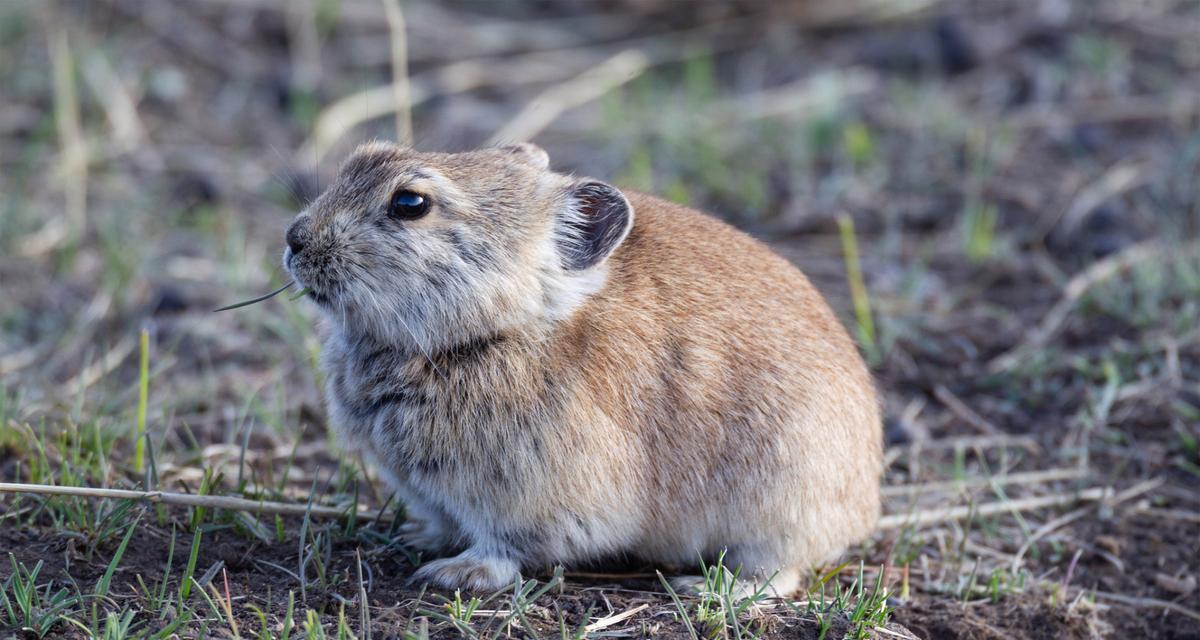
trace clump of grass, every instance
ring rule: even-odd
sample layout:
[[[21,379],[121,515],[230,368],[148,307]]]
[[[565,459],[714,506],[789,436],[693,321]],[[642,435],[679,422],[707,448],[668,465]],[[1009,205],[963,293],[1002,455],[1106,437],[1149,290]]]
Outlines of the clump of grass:
[[[113,612],[107,613],[104,625],[101,632],[97,637],[101,640],[124,640],[131,637],[131,631],[136,613],[135,611],[128,610],[120,614]]]
[[[994,172],[995,156],[999,155],[1003,140],[999,139],[990,131],[985,129],[967,131],[964,141],[965,150],[971,162],[965,188],[965,202],[960,225],[962,236],[962,251],[970,262],[981,262],[992,257],[996,251],[996,227],[998,215],[997,207],[985,199],[985,186]]]
[[[304,627],[304,640],[327,640],[331,638],[335,640],[358,640],[358,636],[354,634],[346,619],[344,605],[340,608],[333,636],[326,633],[325,627],[322,623],[319,614],[313,610],[308,610]]]
[[[890,617],[891,610],[887,602],[888,592],[883,586],[883,573],[882,566],[877,574],[875,583],[869,592],[864,592],[865,582],[862,563],[860,563],[859,574],[852,589],[857,588],[855,595],[855,604],[849,613],[850,620],[852,627],[848,637],[865,639],[870,637],[872,630],[886,625]]]
[[[19,630],[38,638],[46,637],[53,629],[65,624],[73,625],[87,631],[87,627],[76,619],[83,602],[83,597],[64,587],[54,589],[53,583],[49,582],[40,589],[37,584],[38,577],[43,567],[43,562],[39,560],[32,570],[28,569],[10,553],[9,558],[13,574],[0,586],[0,625]]]
[[[797,612],[817,619],[819,626],[819,638],[823,640],[831,629],[834,616],[844,615],[850,625],[845,637],[852,640],[864,640],[871,637],[874,629],[885,627],[890,619],[891,609],[887,602],[890,593],[883,585],[883,571],[881,567],[871,588],[867,590],[864,564],[860,561],[858,575],[847,589],[836,578],[849,564],[848,560],[819,578],[810,589],[807,600],[803,607],[791,605]]]
[[[1002,568],[996,568],[990,574],[987,582],[986,589],[989,599],[994,603],[999,602],[1010,595],[1024,591],[1027,574],[1022,571],[1015,574]]]
[[[860,122],[854,122],[846,125],[843,131],[843,151],[852,164],[858,167],[866,166],[874,160],[876,155],[873,140],[869,129]]]
[[[516,581],[512,587],[506,588],[481,598],[473,597],[464,602],[460,593],[456,591],[452,599],[438,595],[433,596],[442,601],[439,608],[431,609],[418,606],[424,595],[423,589],[418,599],[417,615],[451,625],[462,637],[484,639],[510,637],[515,622],[519,623],[521,629],[528,630],[536,629],[526,618],[530,608],[538,599],[563,583],[563,567],[556,567],[550,580],[540,585],[536,580]],[[501,618],[497,612],[492,612],[484,626],[477,625],[473,618],[483,613],[482,608],[497,601],[508,593],[508,614]],[[428,629],[423,625],[414,630],[410,629],[405,632],[405,638],[428,637]]]
[[[980,262],[992,256],[994,252],[995,229],[997,218],[997,211],[994,205],[982,202],[972,202],[967,207],[964,215],[963,230],[963,239],[964,251],[968,259],[973,262]]]
[[[80,425],[68,420],[53,428],[43,421],[37,428],[10,420],[0,434],[0,445],[11,436],[15,436],[14,445],[22,465],[17,468],[16,479],[38,484],[76,487],[107,483],[110,476],[109,461],[117,436],[97,420]],[[76,496],[35,496],[28,499],[36,503],[20,521],[29,524],[47,524],[66,535],[84,543],[85,554],[89,559],[96,550],[125,533],[135,513],[133,504],[125,501],[93,500]]]
[[[697,601],[689,614],[689,610],[667,580],[659,573],[659,579],[667,590],[690,635],[694,638],[735,638],[758,637],[762,624],[756,624],[754,620],[747,620],[754,606],[764,599],[770,587],[769,579],[747,594],[745,583],[739,581],[741,567],[730,568],[725,565],[726,552],[722,551],[711,566],[701,560],[700,566],[703,579]],[[690,623],[693,616],[699,624],[700,632]]]
[[[445,603],[444,606],[447,616],[455,628],[462,632],[467,632],[471,627],[471,621],[476,612],[482,604],[482,600],[477,597],[471,597],[465,602],[463,601],[461,591],[455,590],[453,599]]]

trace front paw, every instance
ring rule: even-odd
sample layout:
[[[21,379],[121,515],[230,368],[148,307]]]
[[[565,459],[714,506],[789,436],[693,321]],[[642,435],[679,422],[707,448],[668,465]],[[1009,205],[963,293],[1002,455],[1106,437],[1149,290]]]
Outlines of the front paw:
[[[520,578],[519,567],[517,563],[509,559],[497,556],[488,556],[468,551],[455,557],[436,560],[422,565],[412,578],[412,582],[419,584],[423,583],[447,589],[458,589],[470,591],[495,591],[514,585]]]
[[[445,528],[428,520],[415,519],[405,522],[399,529],[399,539],[406,546],[427,553],[436,554],[452,548],[453,544]]]

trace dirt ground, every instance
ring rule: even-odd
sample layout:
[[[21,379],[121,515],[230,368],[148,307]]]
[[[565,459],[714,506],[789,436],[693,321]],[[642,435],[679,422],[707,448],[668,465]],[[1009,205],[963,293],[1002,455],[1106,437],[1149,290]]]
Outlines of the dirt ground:
[[[404,37],[374,0],[15,3],[0,10],[0,481],[154,489],[317,504],[384,506],[388,499],[372,471],[338,454],[326,431],[312,307],[283,298],[220,315],[211,309],[279,287],[283,228],[359,141],[396,137],[393,48],[405,50],[415,144],[423,149],[472,149],[498,139],[529,138],[548,150],[554,166],[709,210],[756,235],[803,268],[840,313],[872,365],[886,414],[885,527],[836,566],[815,568],[808,593],[731,612],[701,598],[671,599],[650,567],[606,565],[537,574],[529,592],[507,592],[471,605],[406,583],[418,560],[395,541],[393,520],[347,522],[0,493],[0,557],[0,585],[13,603],[21,575],[37,566],[39,628],[0,598],[0,637],[283,637],[290,606],[300,637],[576,637],[641,637],[1200,638],[1200,4],[1191,0],[992,0],[904,2],[585,0],[403,2]],[[148,330],[147,472],[134,471],[141,329]],[[856,246],[866,295],[854,294],[849,241]]]

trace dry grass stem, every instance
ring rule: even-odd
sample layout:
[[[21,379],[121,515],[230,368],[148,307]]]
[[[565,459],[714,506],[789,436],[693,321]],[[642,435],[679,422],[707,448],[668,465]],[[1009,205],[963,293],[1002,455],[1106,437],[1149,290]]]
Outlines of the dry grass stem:
[[[93,55],[86,58],[83,64],[84,79],[103,107],[112,132],[112,141],[120,151],[127,153],[134,152],[153,154],[156,169],[163,167],[161,158],[154,153],[146,134],[146,128],[139,115],[136,101],[126,84],[113,69],[107,58],[101,55]]]
[[[882,517],[879,522],[879,529],[891,529],[914,527],[1005,513],[1013,513],[1065,506],[1082,502],[1090,502],[1102,500],[1113,495],[1111,488],[1095,487],[1083,491],[1025,498],[1016,500],[1003,500],[974,505],[914,511],[906,514],[889,514]]]
[[[1150,240],[1130,246],[1116,253],[1095,262],[1072,278],[1064,288],[1062,296],[1025,340],[1020,344],[989,362],[989,371],[1002,372],[1013,368],[1030,352],[1043,346],[1056,334],[1078,302],[1092,287],[1139,263],[1162,255],[1163,247],[1158,240]]]
[[[646,57],[650,66],[679,61],[694,55],[695,44],[702,43],[711,55],[743,45],[755,36],[750,22],[732,20],[715,29],[707,26],[671,34],[634,38],[607,45],[585,45],[529,52],[498,60],[493,57],[472,58],[455,61],[407,79],[410,109],[436,97],[446,97],[500,84],[511,87],[545,83],[562,83],[568,81],[572,73],[579,74],[595,67],[599,59],[627,50],[640,50]],[[309,136],[296,155],[299,162],[319,161],[354,128],[368,121],[394,114],[398,107],[395,82],[349,94],[329,104],[320,112]],[[801,82],[793,86],[765,92],[750,102],[762,101],[769,105],[763,114],[747,113],[750,119],[769,116],[772,109],[780,112],[803,112],[809,103],[794,94],[802,91],[813,99],[811,82]],[[848,96],[866,77],[866,73],[850,73],[835,85],[834,94],[825,96],[831,101]],[[713,106],[708,112],[714,118],[727,115],[732,107],[739,118],[746,117],[738,110],[740,99]]]
[[[1162,609],[1180,614],[1195,620],[1200,620],[1200,613],[1176,603],[1148,597],[1134,597],[1121,594],[1099,591],[1092,591],[1097,598],[1142,608]]]
[[[1200,113],[1200,93],[1182,91],[1171,94],[1101,98],[1064,105],[1041,105],[1030,107],[1009,119],[1008,124],[1017,128],[1033,129],[1063,127],[1088,123],[1095,124],[1130,123],[1169,119],[1174,120],[1188,120]]]
[[[1047,470],[999,475],[987,477],[973,477],[956,480],[884,486],[882,492],[884,496],[925,495],[943,492],[955,492],[970,488],[976,488],[994,486],[1041,484],[1065,480],[1078,479],[1088,475],[1088,471],[1078,468],[1060,468]]]
[[[96,360],[62,385],[62,393],[67,394],[77,393],[94,385],[106,375],[110,373],[123,363],[135,350],[138,344],[137,340],[131,335],[125,335],[115,345]]]
[[[1075,196],[1060,220],[1051,219],[1052,223],[1057,222],[1063,232],[1070,234],[1076,232],[1084,222],[1087,216],[1105,203],[1146,183],[1150,178],[1147,165],[1143,162],[1120,162],[1111,167],[1097,180],[1084,186]]]
[[[879,85],[878,75],[866,69],[850,68],[834,77],[820,76],[807,78],[778,87],[750,93],[715,103],[707,111],[710,120],[735,119],[742,122],[785,116],[807,117],[822,108],[835,109],[839,105],[855,97],[868,93]]]
[[[22,493],[38,495],[62,495],[109,499],[136,500],[174,505],[213,508],[260,514],[271,514],[301,516],[308,515],[333,518],[343,518],[349,515],[348,509],[327,506],[272,502],[222,496],[201,495],[156,491],[144,491],[13,483],[0,483],[0,493]],[[354,514],[358,520],[373,520],[390,518],[393,514],[361,508]]]
[[[1200,512],[1195,512],[1177,509],[1155,508],[1147,506],[1138,505],[1132,511],[1138,514],[1146,515],[1157,518],[1168,519],[1196,524],[1200,524]]]
[[[1051,533],[1089,514],[1093,507],[1088,506],[1056,518],[1044,524],[1027,537],[1014,556],[1010,568],[1013,572],[1017,571],[1025,554],[1034,543]],[[1109,499],[1104,501],[1104,506],[1110,508],[1161,486],[1164,481],[1160,478],[1154,478],[1142,482],[1114,495]]]
[[[635,615],[648,608],[650,604],[641,604],[641,605],[614,615],[608,616],[586,626],[585,629],[587,633],[592,633],[619,623]]]
[[[53,69],[54,111],[62,157],[61,169],[66,186],[67,213],[68,225],[65,234],[55,234],[60,241],[72,234],[82,234],[86,223],[87,211],[88,151],[82,127],[78,92],[75,77],[75,69],[66,26],[62,18],[51,9],[47,21],[49,53]],[[51,247],[58,243],[48,243]]]
[[[937,6],[943,0],[860,0],[848,2],[844,0],[817,0],[801,3],[794,3],[797,21],[810,28],[829,28],[868,25],[886,23],[912,18]]]
[[[390,41],[392,80],[391,86],[395,112],[397,142],[403,145],[411,145],[413,141],[413,134],[411,113],[412,103],[408,74],[406,25],[404,15],[398,0],[382,0],[387,20]]]
[[[934,396],[956,416],[982,433],[989,435],[996,435],[1002,432],[995,425],[981,416],[943,385],[937,385],[934,390]]]
[[[963,449],[1018,448],[1026,450],[1032,453],[1039,450],[1039,446],[1033,437],[1002,434],[991,436],[971,436],[952,438],[941,438],[916,442],[901,448],[916,451],[924,450],[929,451]]]
[[[317,23],[317,3],[292,2],[287,4],[284,12],[289,34],[289,45],[288,49],[292,62],[292,82],[300,89],[306,92],[314,92],[319,88],[321,71],[321,50],[320,35]]]
[[[489,138],[487,145],[530,140],[548,126],[564,112],[588,103],[637,77],[648,68],[650,60],[641,50],[629,49],[616,54],[593,68],[567,81],[549,88],[534,98],[510,121]]]

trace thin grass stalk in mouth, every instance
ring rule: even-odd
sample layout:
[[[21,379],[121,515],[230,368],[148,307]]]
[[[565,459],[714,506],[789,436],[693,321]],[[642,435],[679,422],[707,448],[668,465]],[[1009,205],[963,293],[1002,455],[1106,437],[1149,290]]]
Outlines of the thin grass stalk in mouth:
[[[216,312],[231,310],[247,306],[261,302],[271,298],[294,286],[295,282],[289,282],[280,288],[262,296],[258,297],[219,308],[213,311]],[[298,298],[307,293],[307,287],[292,299]]]

